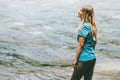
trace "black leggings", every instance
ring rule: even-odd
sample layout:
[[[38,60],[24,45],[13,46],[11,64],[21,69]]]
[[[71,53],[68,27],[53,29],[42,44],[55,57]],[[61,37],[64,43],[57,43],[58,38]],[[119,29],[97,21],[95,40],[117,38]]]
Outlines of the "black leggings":
[[[76,67],[73,72],[71,79],[72,80],[79,80],[83,77],[81,76],[84,76],[84,80],[92,80],[93,72],[94,72],[94,68],[96,60],[96,59],[92,60],[83,62],[78,62]]]

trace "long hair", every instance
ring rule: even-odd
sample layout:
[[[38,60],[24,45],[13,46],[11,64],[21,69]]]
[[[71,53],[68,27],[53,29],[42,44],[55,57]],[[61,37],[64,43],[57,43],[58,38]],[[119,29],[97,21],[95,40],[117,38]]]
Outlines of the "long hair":
[[[83,22],[88,22],[89,23],[91,28],[91,32],[93,40],[97,42],[97,29],[96,24],[94,18],[94,12],[93,8],[89,5],[84,5],[86,6],[83,6],[81,10],[82,12],[81,20],[81,24],[85,23]]]

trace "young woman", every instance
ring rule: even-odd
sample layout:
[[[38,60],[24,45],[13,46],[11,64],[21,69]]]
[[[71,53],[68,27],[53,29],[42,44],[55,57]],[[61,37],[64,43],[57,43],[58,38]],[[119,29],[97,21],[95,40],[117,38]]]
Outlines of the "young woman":
[[[80,11],[78,13],[78,17],[82,18],[81,19],[81,23],[80,28],[78,32],[78,45],[76,49],[76,54],[75,58],[73,62],[73,66],[74,70],[72,75],[71,80],[80,80],[83,75],[84,79],[85,80],[92,80],[93,73],[96,60],[95,50],[95,46],[97,42],[97,29],[96,24],[94,18],[94,12],[93,8],[89,5],[84,5]]]

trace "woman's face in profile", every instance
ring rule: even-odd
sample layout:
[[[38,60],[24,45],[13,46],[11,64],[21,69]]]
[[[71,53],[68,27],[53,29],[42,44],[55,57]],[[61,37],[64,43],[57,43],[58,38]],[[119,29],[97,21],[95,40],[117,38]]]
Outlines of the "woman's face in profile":
[[[78,12],[78,17],[82,18],[82,11],[81,8]]]

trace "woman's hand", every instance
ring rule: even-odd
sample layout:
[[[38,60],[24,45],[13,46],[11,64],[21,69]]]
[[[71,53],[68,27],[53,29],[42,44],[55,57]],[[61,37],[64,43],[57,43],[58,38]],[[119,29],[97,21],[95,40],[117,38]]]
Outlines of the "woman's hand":
[[[79,61],[75,60],[73,62],[73,68],[76,69],[77,63]]]

